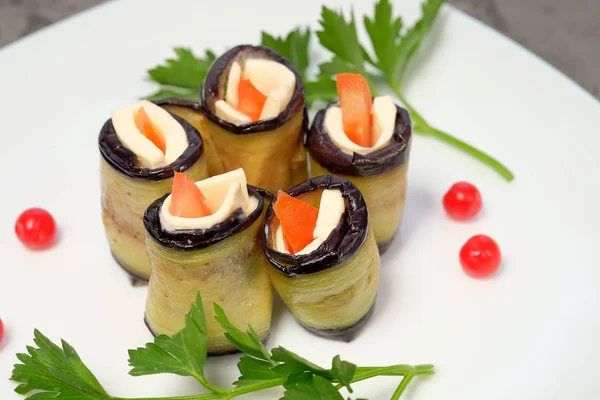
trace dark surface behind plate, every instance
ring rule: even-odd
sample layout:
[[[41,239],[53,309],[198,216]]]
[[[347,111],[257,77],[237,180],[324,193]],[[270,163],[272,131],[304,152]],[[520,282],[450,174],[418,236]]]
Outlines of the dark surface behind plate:
[[[596,72],[596,67],[600,62],[600,51],[593,51],[600,39],[600,0],[579,0],[575,1],[551,0],[448,0],[449,3],[470,14],[517,41],[551,63],[576,81],[595,96],[600,97],[600,76]],[[0,0],[0,47],[25,35],[77,12],[99,3],[104,0]]]

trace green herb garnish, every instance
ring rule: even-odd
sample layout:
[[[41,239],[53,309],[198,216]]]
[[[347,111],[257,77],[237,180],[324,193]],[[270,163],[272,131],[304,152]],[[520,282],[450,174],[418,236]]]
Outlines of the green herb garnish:
[[[148,70],[147,72],[151,80],[161,85],[157,92],[145,97],[150,100],[155,100],[173,97],[189,98],[194,100],[199,98],[199,91],[204,79],[216,57],[212,51],[206,50],[205,56],[201,58],[194,55],[190,49],[176,47],[174,50],[176,58],[166,60],[164,65],[158,65]]]
[[[273,49],[287,58],[296,66],[305,84],[307,100],[309,107],[316,99],[328,102],[336,99],[337,93],[334,77],[337,73],[350,72],[359,73],[365,76],[369,83],[373,94],[377,93],[376,83],[384,81],[409,110],[416,132],[444,142],[466,153],[493,169],[509,182],[515,177],[506,166],[491,156],[442,130],[431,125],[411,104],[405,96],[403,90],[406,71],[434,23],[444,0],[426,0],[422,5],[422,18],[406,30],[400,16],[394,15],[390,0],[378,0],[374,7],[373,16],[363,16],[363,22],[369,37],[374,54],[370,54],[358,38],[356,21],[353,12],[347,20],[343,12],[323,6],[320,21],[321,29],[316,32],[321,45],[334,55],[330,60],[319,65],[319,72],[314,79],[306,75],[310,62],[310,29],[297,27],[285,36],[277,37],[262,31],[262,45]],[[177,48],[178,59],[168,60],[166,65],[149,70],[150,78],[161,85],[161,90],[149,98],[154,99],[173,97],[174,89],[183,94],[177,96],[197,99],[199,90],[214,56],[209,50],[204,58],[195,57],[189,50]]]
[[[376,68],[409,111],[414,124],[415,131],[435,138],[453,146],[477,159],[492,168],[509,182],[515,177],[502,163],[485,153],[449,134],[430,125],[408,101],[403,92],[404,77],[409,66],[434,22],[439,11],[445,0],[426,0],[422,5],[422,18],[403,34],[403,23],[401,17],[394,16],[392,6],[389,0],[379,0],[374,6],[374,16],[364,16],[364,24],[372,45],[376,57],[371,57],[357,39],[354,15],[350,15],[350,20],[346,21],[343,12],[323,7],[321,17],[321,30],[317,32],[321,44],[335,55],[331,61],[320,66],[321,72],[332,75],[344,72],[356,72],[371,77],[369,81],[374,94],[373,75],[365,72],[365,63],[370,64]]]
[[[130,375],[137,376],[167,373],[193,377],[210,392],[196,395],[147,399],[127,399],[109,395],[79,357],[74,348],[63,340],[61,348],[38,331],[34,331],[34,342],[37,347],[27,346],[27,353],[16,354],[19,361],[14,367],[11,379],[19,384],[14,391],[32,400],[228,400],[241,395],[276,387],[284,387],[284,400],[345,400],[340,391],[343,387],[352,394],[351,384],[378,376],[402,376],[402,381],[390,399],[398,399],[413,378],[420,375],[430,375],[434,373],[432,365],[396,365],[384,367],[360,367],[334,356],[331,369],[323,368],[282,347],[276,347],[269,352],[251,327],[245,333],[233,326],[219,306],[214,305],[216,319],[226,331],[226,338],[243,352],[238,365],[240,375],[232,388],[220,388],[209,383],[203,374],[207,355],[207,338],[205,318],[201,299],[199,295],[186,318],[184,329],[171,337],[160,335],[144,347],[129,351]]]
[[[273,36],[266,32],[262,32],[261,45],[270,48],[274,50],[291,61],[298,71],[305,85],[306,97],[306,101],[309,107],[316,101],[329,102],[337,99],[337,88],[334,80],[326,76],[317,76],[316,79],[310,79],[306,73],[309,66],[309,57],[310,41],[312,34],[309,28],[302,29],[298,27],[293,30],[285,37],[279,37]]]

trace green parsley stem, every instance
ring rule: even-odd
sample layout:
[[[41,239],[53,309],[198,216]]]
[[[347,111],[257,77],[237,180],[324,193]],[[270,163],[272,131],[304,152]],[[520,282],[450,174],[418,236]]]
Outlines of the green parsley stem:
[[[222,394],[230,392],[226,389],[220,388],[211,384],[202,376],[196,376],[195,374],[195,378],[207,389],[211,391],[216,394]]]
[[[401,365],[395,365],[383,367],[358,367],[352,380],[351,383],[355,383],[364,380],[379,376],[405,376],[409,374],[418,375],[426,375],[434,373],[434,367],[430,364],[416,365],[416,366],[400,364]]]
[[[408,110],[414,123],[415,132],[433,137],[450,145],[462,151],[487,165],[501,175],[508,183],[514,179],[513,173],[504,165],[496,159],[482,151],[445,132],[431,126],[412,106],[403,95],[399,85],[395,84],[392,86],[396,94],[404,104]]]
[[[280,386],[285,383],[286,377],[279,378],[259,382],[234,388],[230,390],[223,391],[220,393],[208,393],[196,395],[173,397],[138,398],[118,398],[114,397],[110,400],[228,400],[238,396],[266,389]]]
[[[393,394],[390,400],[398,400],[401,396],[408,385],[412,380],[415,375],[411,373],[403,377],[403,378],[400,384],[396,390]]]
[[[253,384],[246,385],[234,388],[225,395],[221,399],[226,400],[245,394],[283,385],[288,377],[282,377],[278,378],[267,380]]]
[[[407,385],[409,384],[413,377],[420,375],[429,375],[434,374],[434,365],[429,364],[414,365],[416,366],[400,364],[401,365],[395,365],[383,367],[358,367],[352,380],[351,383],[354,383],[372,378],[378,376],[402,376],[403,379],[400,385],[393,395],[398,397],[392,397],[392,400],[398,399],[402,394]],[[338,384],[335,389],[339,390],[342,388],[342,384]]]

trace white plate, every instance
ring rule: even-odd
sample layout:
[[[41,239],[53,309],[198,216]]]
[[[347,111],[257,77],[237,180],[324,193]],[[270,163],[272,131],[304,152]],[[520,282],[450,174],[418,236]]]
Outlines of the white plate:
[[[375,314],[363,333],[350,344],[319,339],[298,326],[286,311],[277,310],[270,345],[282,345],[327,366],[334,354],[362,365],[432,362],[438,373],[426,382],[412,384],[405,398],[422,400],[441,399],[594,399],[600,391],[597,366],[600,355],[600,233],[600,181],[598,175],[600,140],[600,107],[597,101],[547,64],[475,20],[446,5],[409,79],[408,96],[431,122],[492,153],[513,168],[517,179],[510,185],[477,162],[436,141],[417,136],[413,145],[405,221],[392,249],[383,257],[382,283]],[[259,28],[280,34],[297,24],[317,23],[321,2],[237,1],[234,9],[228,1],[122,1],[108,3],[29,37],[0,51],[0,130],[3,136],[0,169],[2,176],[0,313],[9,334],[0,348],[0,398],[19,399],[8,379],[16,354],[31,343],[34,326],[55,340],[63,337],[72,343],[109,392],[121,397],[155,396],[197,393],[200,387],[191,379],[168,375],[134,378],[127,375],[127,351],[152,339],[142,321],[146,288],[132,288],[109,254],[100,218],[97,133],[113,108],[127,105],[154,88],[143,79],[145,69],[162,61],[176,44],[200,51],[209,46],[218,52],[241,42],[259,42]],[[33,253],[22,248],[12,230],[17,214],[31,205],[49,208],[60,226],[61,242],[49,251]],[[496,238],[504,253],[504,265],[493,279],[477,280],[465,276],[458,262],[458,249],[469,236],[482,232]],[[476,183],[483,193],[485,211],[472,223],[454,223],[445,217],[440,198],[452,182],[463,179]],[[208,376],[224,386],[234,380],[236,356],[209,360]],[[388,399],[398,379],[386,378],[357,386],[357,398]],[[405,0],[396,5],[411,23],[419,14],[418,2]],[[371,11],[371,3],[361,1],[353,5],[358,16]],[[264,397],[253,395],[252,399],[277,398],[277,390]]]

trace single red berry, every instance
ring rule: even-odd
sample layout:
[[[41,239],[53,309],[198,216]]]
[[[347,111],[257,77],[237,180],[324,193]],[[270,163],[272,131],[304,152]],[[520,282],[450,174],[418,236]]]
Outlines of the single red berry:
[[[472,184],[465,182],[459,182],[452,185],[452,186],[445,195],[443,199],[443,204],[448,215],[454,219],[464,221],[472,218],[481,210],[482,204],[481,196],[479,190]]]
[[[491,237],[484,235],[477,235],[470,238],[463,246],[460,251],[460,259],[463,269],[470,275],[476,277],[484,277],[490,275],[496,271],[500,265],[501,261],[501,252],[497,243]]]
[[[4,338],[4,325],[1,319],[0,320],[0,342],[1,344]]]
[[[24,245],[31,249],[37,250],[46,248],[52,245],[56,236],[56,225],[53,217],[46,211],[40,208],[32,208],[23,212],[18,218],[15,225],[15,231],[18,238]]]

